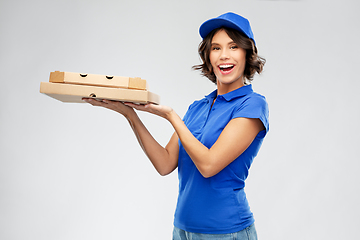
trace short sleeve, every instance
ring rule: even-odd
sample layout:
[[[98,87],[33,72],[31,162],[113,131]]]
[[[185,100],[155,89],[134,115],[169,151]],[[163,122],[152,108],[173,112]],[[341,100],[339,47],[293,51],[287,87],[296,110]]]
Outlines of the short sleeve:
[[[265,128],[265,130],[259,133],[263,138],[269,130],[269,112],[268,105],[266,99],[262,96],[258,94],[254,94],[252,95],[251,95],[235,109],[232,118],[241,118],[239,117],[248,118],[256,118],[260,119],[263,124]]]
[[[199,101],[194,101],[194,102],[190,104],[183,118],[182,119],[184,122],[188,119],[191,114],[192,110],[194,107],[195,106],[197,105]]]

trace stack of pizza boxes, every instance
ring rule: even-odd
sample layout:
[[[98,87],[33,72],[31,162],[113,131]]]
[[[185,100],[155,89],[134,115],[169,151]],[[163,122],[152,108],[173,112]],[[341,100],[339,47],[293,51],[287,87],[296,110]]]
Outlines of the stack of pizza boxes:
[[[40,87],[40,92],[63,102],[71,102],[80,103],[84,102],[81,98],[94,98],[100,100],[105,99],[126,102],[131,102],[139,104],[145,104],[150,103],[159,104],[159,96],[148,91],[148,85],[145,79],[137,78],[115,76],[91,74],[76,73],[55,71],[50,73],[49,82],[41,82]]]

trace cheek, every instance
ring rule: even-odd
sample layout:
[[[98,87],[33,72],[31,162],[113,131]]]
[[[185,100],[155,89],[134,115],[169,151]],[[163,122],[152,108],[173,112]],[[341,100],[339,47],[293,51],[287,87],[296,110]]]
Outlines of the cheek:
[[[217,68],[218,61],[220,57],[220,54],[217,52],[212,52],[214,51],[210,52],[209,57],[210,63],[213,69],[211,70],[215,71]]]
[[[215,62],[214,58],[214,54],[211,54],[210,52],[209,58],[211,67],[212,66],[214,66]]]
[[[240,65],[240,69],[244,70],[245,68],[246,63],[246,59],[245,55],[241,55],[239,58],[239,61],[238,61]]]
[[[241,64],[241,68],[243,72],[245,69],[246,64],[246,60],[243,60],[245,61]]]

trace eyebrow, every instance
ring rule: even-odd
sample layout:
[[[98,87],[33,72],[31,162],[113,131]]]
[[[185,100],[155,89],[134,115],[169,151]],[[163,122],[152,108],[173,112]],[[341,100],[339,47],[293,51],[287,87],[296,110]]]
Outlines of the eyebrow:
[[[213,42],[212,41],[211,46],[214,45],[221,45],[219,43]],[[236,44],[236,42],[232,41],[230,42],[228,42],[227,45],[234,44]]]

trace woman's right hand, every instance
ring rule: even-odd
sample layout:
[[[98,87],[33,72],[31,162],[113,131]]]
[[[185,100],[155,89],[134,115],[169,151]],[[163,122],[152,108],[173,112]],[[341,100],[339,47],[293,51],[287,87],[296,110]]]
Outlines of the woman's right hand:
[[[102,100],[102,101],[91,98],[85,98],[81,99],[83,100],[88,103],[89,103],[94,106],[98,106],[110,109],[111,110],[115,111],[123,115],[127,118],[132,114],[136,113],[135,112],[133,108],[128,106],[121,102],[117,101],[106,100]]]

